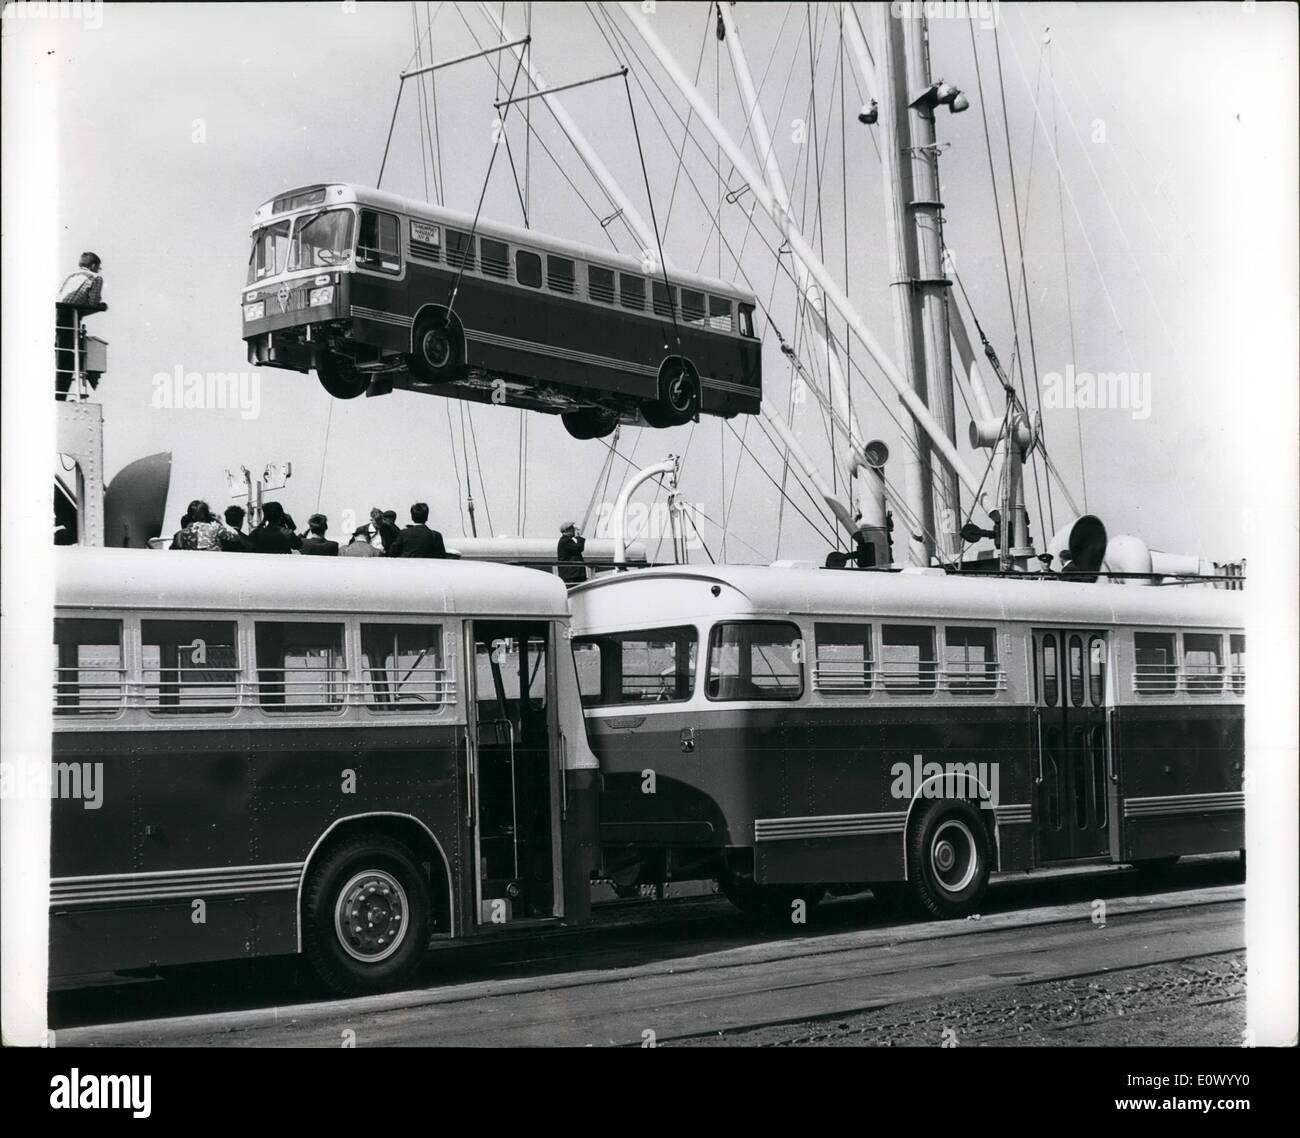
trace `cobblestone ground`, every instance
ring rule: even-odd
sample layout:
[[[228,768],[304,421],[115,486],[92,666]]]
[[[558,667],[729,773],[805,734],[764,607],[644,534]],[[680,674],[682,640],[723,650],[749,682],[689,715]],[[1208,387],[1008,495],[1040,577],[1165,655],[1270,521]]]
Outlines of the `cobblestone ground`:
[[[1242,1046],[1246,1018],[1244,953],[1234,953],[1037,984],[1014,985],[968,996],[908,1003],[847,1017],[767,1027],[663,1044],[667,1046],[1015,1046]]]

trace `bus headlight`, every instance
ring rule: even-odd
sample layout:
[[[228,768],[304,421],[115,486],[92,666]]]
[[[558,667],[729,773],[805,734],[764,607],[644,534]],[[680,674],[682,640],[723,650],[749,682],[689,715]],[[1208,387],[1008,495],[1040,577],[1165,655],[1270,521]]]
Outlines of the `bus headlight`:
[[[334,299],[334,286],[328,286],[312,289],[309,295],[309,306],[319,306],[332,304]]]
[[[244,305],[243,312],[245,321],[252,321],[264,318],[265,302],[258,302]]]

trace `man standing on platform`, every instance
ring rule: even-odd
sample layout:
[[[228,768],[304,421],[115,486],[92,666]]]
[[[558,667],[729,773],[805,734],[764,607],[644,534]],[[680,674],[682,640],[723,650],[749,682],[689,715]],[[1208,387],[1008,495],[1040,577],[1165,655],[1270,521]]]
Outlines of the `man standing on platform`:
[[[339,555],[339,546],[337,542],[326,539],[325,535],[328,527],[328,520],[326,516],[316,512],[309,518],[308,525],[309,533],[304,536],[301,552],[305,555],[334,556]]]
[[[585,538],[578,533],[574,522],[565,522],[561,528],[561,536],[557,547],[558,575],[567,584],[578,583],[587,580],[587,572],[584,561],[583,552],[585,545]]]
[[[442,536],[439,531],[433,530],[426,524],[429,516],[428,504],[420,502],[411,506],[410,515],[413,523],[405,527],[389,546],[387,555],[391,557],[424,558],[446,558],[447,554]]]
[[[80,256],[78,270],[65,279],[56,302],[56,400],[66,401],[78,368],[78,352],[81,327],[80,318],[92,313],[106,311],[108,306],[102,301],[103,278],[100,273],[101,261],[97,254],[87,251]],[[92,387],[97,387],[97,378],[90,381]]]

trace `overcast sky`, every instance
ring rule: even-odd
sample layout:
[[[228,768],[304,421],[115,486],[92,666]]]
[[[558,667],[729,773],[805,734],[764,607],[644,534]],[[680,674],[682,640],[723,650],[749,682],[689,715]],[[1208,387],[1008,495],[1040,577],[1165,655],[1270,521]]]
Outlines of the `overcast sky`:
[[[1287,114],[1295,95],[1296,14],[1289,5],[999,5],[995,32],[974,24],[985,101],[981,102],[967,21],[932,20],[932,70],[969,94],[969,112],[938,117],[947,242],[981,321],[1005,363],[1012,361],[1012,323],[981,111],[987,116],[1014,285],[1019,266],[1003,124],[1003,91],[1017,180],[1038,372],[1149,373],[1150,416],[1127,409],[1044,410],[1047,443],[1072,494],[1112,530],[1143,535],[1152,546],[1226,559],[1241,556],[1241,475],[1251,383],[1226,316],[1245,290],[1293,282],[1293,249],[1244,248],[1240,235],[1242,165],[1257,164],[1260,178],[1294,179],[1296,139]],[[61,235],[53,254],[69,272],[83,248],[102,254],[109,308],[91,327],[112,345],[104,385],[106,471],[160,449],[174,452],[169,529],[191,496],[226,505],[225,468],[290,459],[294,477],[278,496],[301,525],[319,507],[337,530],[346,510],[360,522],[372,503],[400,511],[422,498],[449,539],[466,531],[447,411],[461,464],[461,405],[412,392],[332,404],[313,376],[263,369],[259,415],[151,407],[156,373],[247,371],[238,308],[254,207],[283,189],[329,179],[375,184],[398,83],[415,50],[412,4],[108,5],[98,29],[73,21],[4,21],[4,34],[43,37],[64,67],[58,112]],[[893,349],[880,165],[851,69],[840,113],[838,29],[834,5],[743,4],[734,9],[803,227],[883,343]],[[556,417],[466,403],[480,532],[554,535],[560,520],[585,517],[606,448],[569,439]],[[799,489],[781,514],[778,494],[726,425],[708,417],[692,428],[623,431],[618,449],[641,464],[684,453],[682,492],[712,519],[729,518],[728,560],[760,561],[780,556],[822,558],[827,542],[793,510],[810,508]],[[711,234],[719,193],[712,145],[697,122],[678,178],[681,123],[651,85],[649,102],[634,77],[664,79],[619,14],[610,16],[638,50],[631,91],[669,262],[738,280],[737,265]],[[443,73],[437,85],[441,185],[448,205],[473,212],[490,162],[497,76],[479,59]],[[539,103],[532,122],[580,192],[573,190],[535,140],[528,155],[530,224],[548,233],[632,251],[627,230],[596,219],[613,211]],[[612,70],[620,61],[586,4],[531,4],[534,59],[552,86]],[[660,3],[651,21],[711,100],[736,138],[745,131],[725,48],[715,41],[708,5]],[[646,198],[623,85],[613,81],[564,95],[566,104],[636,203]],[[787,277],[774,271],[774,228],[760,215],[748,231],[748,198],[722,208],[722,229],[785,336],[797,325]],[[423,59],[459,56],[497,37],[477,5],[418,4]],[[407,85],[383,187],[418,198],[435,197],[413,87]],[[767,333],[764,387],[831,479],[831,446],[816,402],[789,407],[790,368]],[[854,403],[865,432],[902,454],[898,400],[855,342]],[[519,223],[519,197],[502,153],[488,183],[484,216]],[[754,422],[733,421],[765,471],[781,478],[781,460]],[[1242,144],[1242,127],[1277,114],[1276,150],[1266,155]],[[517,110],[506,125],[522,180],[525,134]],[[526,511],[518,498],[521,422],[527,418]],[[965,444],[967,412],[957,399],[958,440],[977,474],[985,461]],[[816,137],[810,107],[809,25],[816,58]],[[504,6],[512,32],[523,32],[527,5]],[[819,182],[806,157],[819,153],[821,225],[815,228]],[[612,500],[627,468],[620,460],[604,497]],[[720,531],[704,522],[705,542],[719,556]],[[1054,117],[1063,187],[1049,147]],[[1071,511],[1053,487],[1058,526]],[[1030,481],[1035,537],[1045,542]]]

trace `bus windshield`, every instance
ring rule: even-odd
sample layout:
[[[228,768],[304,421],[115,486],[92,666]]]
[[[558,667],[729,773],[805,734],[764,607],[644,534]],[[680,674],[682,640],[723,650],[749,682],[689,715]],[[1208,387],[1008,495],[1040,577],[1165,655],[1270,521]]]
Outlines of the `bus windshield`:
[[[297,220],[289,257],[289,270],[338,265],[347,261],[351,253],[353,215],[349,209],[330,209]]]
[[[249,263],[247,280],[249,284],[278,274],[283,271],[289,243],[290,221],[286,219],[262,227],[255,232]]]

